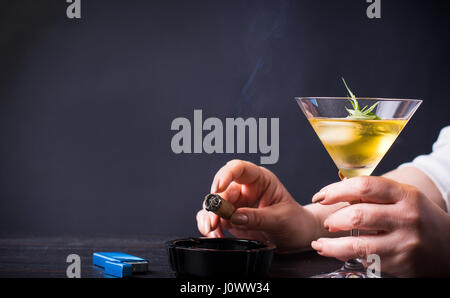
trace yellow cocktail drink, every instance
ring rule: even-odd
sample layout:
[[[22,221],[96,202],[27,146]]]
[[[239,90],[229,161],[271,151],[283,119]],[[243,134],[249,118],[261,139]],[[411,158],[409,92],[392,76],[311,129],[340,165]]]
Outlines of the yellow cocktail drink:
[[[342,118],[323,118],[317,117],[308,119],[324,146],[343,176],[349,178],[364,175],[370,175],[384,156],[407,123],[407,119],[379,120],[354,120]]]

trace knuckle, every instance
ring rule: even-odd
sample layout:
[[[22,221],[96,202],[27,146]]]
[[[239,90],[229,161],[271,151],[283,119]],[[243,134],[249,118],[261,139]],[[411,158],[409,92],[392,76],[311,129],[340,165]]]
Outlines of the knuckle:
[[[359,193],[363,196],[364,196],[370,193],[371,189],[371,181],[370,177],[366,176],[358,177],[358,178],[356,186]]]
[[[264,220],[260,214],[257,215],[252,213],[247,215],[249,216],[249,221],[250,225],[253,229],[257,229],[257,230],[262,228],[263,226]]]
[[[268,169],[262,166],[258,166],[258,168],[260,172],[265,174],[269,176],[276,177],[274,173]]]
[[[254,219],[254,227],[258,229],[260,229],[263,225],[263,221],[262,217],[258,216],[255,216]]]
[[[354,254],[360,258],[364,258],[372,253],[369,250],[366,240],[365,240],[361,238],[355,238],[355,239],[353,242],[353,248]]]
[[[421,193],[420,191],[417,187],[413,186],[407,185],[404,190],[404,199],[408,201],[411,205],[417,205],[419,202],[421,197]]]
[[[406,241],[405,241],[401,250],[399,261],[403,266],[408,266],[407,272],[413,273],[418,266],[419,266],[420,260],[424,256],[421,256],[421,242],[419,237],[413,235]]]
[[[280,183],[278,179],[275,174],[268,169],[264,167],[260,166],[258,166],[258,178],[255,180],[258,180],[262,182],[263,184],[263,189],[267,189],[269,185],[273,182],[277,182],[275,184],[276,186],[279,182]]]
[[[421,220],[419,211],[415,209],[412,209],[405,212],[406,221],[405,222],[406,225],[415,230],[419,229],[421,224]]]
[[[407,192],[408,193],[407,198],[402,202],[405,204],[403,210],[404,210],[403,215],[405,225],[415,229],[420,228],[421,222],[421,194],[419,190],[415,187],[411,187]]]
[[[350,216],[350,222],[352,227],[356,228],[360,227],[363,221],[363,212],[361,208],[354,208]]]
[[[410,252],[407,254],[410,255],[414,258],[414,257],[420,250],[421,243],[420,238],[417,234],[415,234],[411,237],[410,237],[406,244],[406,251]]]
[[[233,159],[229,161],[228,161],[226,165],[231,167],[235,167],[240,165],[244,163],[244,161],[242,160],[237,159]]]

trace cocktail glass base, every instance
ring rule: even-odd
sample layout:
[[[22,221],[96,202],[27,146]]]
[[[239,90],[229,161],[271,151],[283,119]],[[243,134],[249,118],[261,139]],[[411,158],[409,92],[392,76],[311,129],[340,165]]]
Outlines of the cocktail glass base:
[[[312,278],[379,278],[381,277],[369,271],[367,271],[359,260],[355,259],[356,260],[350,260],[345,262],[344,266],[337,270],[330,273],[323,274],[312,276]]]

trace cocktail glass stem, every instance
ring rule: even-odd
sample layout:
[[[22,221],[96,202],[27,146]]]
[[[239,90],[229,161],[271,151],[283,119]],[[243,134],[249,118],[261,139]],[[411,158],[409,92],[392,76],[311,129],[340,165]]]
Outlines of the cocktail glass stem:
[[[347,260],[344,265],[344,268],[351,271],[363,271],[364,269],[364,267],[362,263],[359,259],[349,259],[351,260]],[[350,233],[350,236],[353,237],[358,237],[359,235],[359,230],[357,229],[352,229]]]
[[[357,259],[353,259],[347,260],[344,264],[344,268],[350,271],[363,271],[364,269],[364,267],[362,263],[359,259],[355,258]],[[353,237],[359,237],[359,230],[357,229],[352,229],[350,232],[350,236]],[[347,179],[346,178],[346,177],[342,175],[342,174],[339,170],[339,173],[338,173],[341,180]]]

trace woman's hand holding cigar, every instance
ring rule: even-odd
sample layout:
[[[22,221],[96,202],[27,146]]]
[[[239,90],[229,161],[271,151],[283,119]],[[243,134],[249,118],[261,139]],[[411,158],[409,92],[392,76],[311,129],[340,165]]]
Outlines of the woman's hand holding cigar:
[[[267,169],[245,161],[237,160],[232,160],[219,170],[215,176],[211,188],[211,194],[206,197],[203,208],[197,214],[197,222],[199,231],[205,236],[212,237],[224,237],[224,231],[228,230],[234,237],[252,239],[263,241],[269,241],[275,244],[278,252],[291,252],[309,248],[311,241],[317,238],[318,219],[308,210],[296,202],[275,175]],[[218,213],[221,217],[215,213],[207,211],[205,207]],[[221,202],[222,198],[227,202]]]

